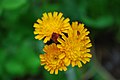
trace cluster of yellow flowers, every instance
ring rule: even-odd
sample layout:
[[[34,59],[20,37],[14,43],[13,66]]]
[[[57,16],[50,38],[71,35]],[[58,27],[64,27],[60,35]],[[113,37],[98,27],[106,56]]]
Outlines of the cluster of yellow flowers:
[[[72,65],[73,68],[75,66],[82,67],[82,63],[85,64],[91,60],[89,59],[93,56],[90,54],[90,50],[89,48],[93,45],[90,43],[90,39],[88,35],[90,33],[85,27],[84,29],[84,24],[81,24],[76,21],[77,22],[72,22],[72,24],[69,23],[70,19],[68,18],[64,18],[62,13],[54,12],[53,13],[49,12],[48,14],[46,13],[44,13],[42,18],[37,20],[37,23],[34,23],[34,25],[35,29],[34,34],[36,34],[35,39],[42,40],[40,39],[44,39],[44,43],[46,43],[43,50],[45,52],[44,54],[40,54],[41,65],[45,65],[44,68],[48,71],[50,71],[50,74],[54,74],[52,73],[58,74],[58,71],[62,71],[62,70],[66,71],[67,70],[67,66]],[[52,43],[48,45],[47,42],[49,41],[52,40]]]

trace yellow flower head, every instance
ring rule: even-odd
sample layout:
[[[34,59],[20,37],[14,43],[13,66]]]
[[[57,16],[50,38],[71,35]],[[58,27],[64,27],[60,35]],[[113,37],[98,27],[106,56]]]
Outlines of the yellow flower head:
[[[35,39],[39,39],[40,40],[44,38],[45,36],[44,43],[45,43],[51,39],[53,33],[62,34],[62,32],[67,32],[67,30],[68,30],[70,26],[68,25],[70,25],[69,22],[70,21],[69,18],[66,18],[66,19],[63,17],[62,16],[63,14],[62,13],[54,12],[53,11],[53,15],[50,11],[47,15],[47,13],[44,13],[42,19],[38,19],[37,21],[38,22],[34,24],[35,29],[34,34],[38,34],[35,36]]]
[[[72,29],[69,29],[68,33],[68,37],[67,37],[64,35],[62,35],[62,39],[60,38],[56,39],[61,43],[57,45],[58,49],[59,47],[61,51],[64,51],[66,56],[65,57],[64,63],[69,65],[70,64],[71,64],[73,68],[74,66],[78,65],[78,67],[82,67],[81,61],[82,62],[85,64],[91,60],[89,59],[93,56],[89,53],[90,51],[90,49],[87,49],[93,45],[90,43],[90,40],[88,36],[87,36],[89,33],[85,27],[84,29],[84,24],[78,24],[78,22],[73,22],[71,28]]]
[[[61,52],[59,48],[58,49],[55,43],[50,44],[52,45],[46,45],[43,50],[44,50],[45,54],[40,54],[41,64],[42,65],[46,65],[44,67],[48,72],[49,70],[51,75],[52,74],[55,72],[55,74],[58,74],[58,70],[62,71],[62,70],[66,71],[67,69],[65,65],[63,59],[64,61],[65,53]]]

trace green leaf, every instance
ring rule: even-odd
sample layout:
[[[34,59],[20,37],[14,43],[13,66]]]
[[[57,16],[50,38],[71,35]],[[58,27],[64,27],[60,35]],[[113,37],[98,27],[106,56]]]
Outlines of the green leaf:
[[[94,80],[107,80],[105,79],[97,73],[96,73],[94,77]]]
[[[108,27],[113,24],[113,20],[112,16],[106,16],[108,15],[104,16],[103,16],[97,19],[99,20],[95,21],[97,20],[94,20],[94,24],[96,22],[95,26],[97,27],[95,28],[104,28]]]
[[[23,75],[25,73],[25,69],[23,65],[18,62],[14,60],[11,60],[7,62],[5,66],[7,72],[12,75]]]
[[[44,53],[43,49],[45,45],[43,42],[43,40],[40,40],[38,43],[38,47],[40,51],[40,53],[44,54],[42,53]]]
[[[85,17],[88,15],[83,15],[81,18],[83,22],[87,25],[89,25],[89,27],[96,28],[97,29],[101,29],[109,27],[111,27],[109,26],[113,24],[113,17],[109,15],[103,16],[98,17],[97,19],[93,19],[88,17]]]
[[[40,11],[40,13],[49,12],[51,12],[59,10],[59,6],[55,4],[43,4],[45,5],[41,6]]]
[[[53,74],[51,74],[47,71],[45,69],[43,73],[44,77],[44,80],[67,80],[66,76],[65,76],[64,72],[60,72],[59,70],[59,73],[57,75]]]
[[[6,59],[7,54],[6,53],[6,49],[2,48],[0,50],[0,64],[3,64]]]
[[[67,76],[67,79],[70,80],[78,80],[77,77],[76,73],[75,74],[76,70],[75,72],[75,68],[71,67],[68,67],[70,68],[65,72]]]
[[[84,22],[87,25],[93,28],[96,28],[96,29],[103,29],[104,28],[110,27],[113,24],[114,20],[113,20],[113,16],[109,14],[105,13],[104,15],[103,13],[99,14],[97,11],[98,14],[95,15],[95,14],[91,14],[91,15],[94,15],[95,18],[92,17],[90,17],[90,14],[88,15],[88,9],[90,8],[87,6],[87,2],[85,1],[80,4],[80,6],[79,6],[79,13],[80,13],[80,17],[83,23]],[[95,12],[92,12],[95,13]],[[89,3],[88,3],[89,4]],[[94,9],[93,10],[94,10]],[[91,11],[91,10],[90,10]],[[102,12],[102,11],[101,12]],[[97,16],[98,15],[98,16]]]
[[[23,5],[28,1],[26,0],[3,0],[2,3],[1,3],[3,8],[5,9],[12,10],[22,6]]]
[[[16,60],[20,61],[22,64],[23,66],[24,64],[24,68],[25,67],[27,72],[31,74],[34,74],[38,72],[38,68],[40,65],[39,55],[36,55],[33,50],[31,46],[32,46],[31,43],[31,41],[27,40],[29,41],[24,41],[24,43],[20,45],[20,47],[18,51],[18,54],[20,55],[16,55]]]
[[[39,70],[38,71],[39,68],[38,67],[40,66],[40,62],[39,57],[35,56],[37,55],[31,55],[33,56],[29,56],[29,59],[28,57],[25,63],[27,69],[29,73],[34,74],[38,72]]]
[[[0,7],[0,17],[1,15],[3,10],[1,6]]]
[[[119,25],[118,32],[116,34],[115,38],[118,43],[120,43],[120,27]]]

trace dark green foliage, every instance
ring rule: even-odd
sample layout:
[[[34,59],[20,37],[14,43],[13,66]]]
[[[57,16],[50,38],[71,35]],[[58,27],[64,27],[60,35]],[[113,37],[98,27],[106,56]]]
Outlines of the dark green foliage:
[[[44,80],[67,80],[66,76],[65,76],[64,72],[59,72],[59,74],[57,75],[51,75],[48,71],[44,70],[43,72],[44,76]]]
[[[115,33],[115,38],[117,42],[120,42],[120,0],[69,0],[0,0],[0,80],[12,80],[16,78],[17,77],[23,77],[26,75],[38,75],[39,72],[43,72],[42,75],[45,80],[67,80],[67,77],[65,77],[65,73],[61,71],[59,75],[51,75],[45,70],[40,66],[39,53],[44,53],[42,50],[44,46],[44,44],[40,41],[34,39],[34,35],[33,32],[34,30],[33,25],[36,20],[41,17],[44,12],[54,11],[63,12],[65,17],[69,17],[71,20],[71,22],[76,20],[80,22],[81,23],[85,23],[86,27],[90,28],[93,38],[97,36],[95,35],[98,34],[105,30],[109,31],[110,30],[115,30],[110,32]],[[90,68],[91,70],[91,65],[93,65],[94,64],[89,64],[80,69],[76,68],[74,70],[78,79],[82,79],[82,78],[87,71],[86,69]],[[102,79],[100,75],[96,73],[94,80]]]

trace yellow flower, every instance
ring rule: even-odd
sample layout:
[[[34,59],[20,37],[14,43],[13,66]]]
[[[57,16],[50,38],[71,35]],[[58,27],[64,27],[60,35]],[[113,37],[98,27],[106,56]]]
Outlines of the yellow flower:
[[[55,72],[55,74],[58,74],[58,70],[62,71],[62,70],[66,71],[67,69],[65,65],[63,59],[64,61],[65,53],[61,52],[59,48],[58,49],[55,43],[50,44],[52,45],[46,45],[43,50],[44,50],[45,54],[40,54],[41,64],[42,65],[46,65],[44,67],[48,72],[49,70],[51,75],[52,74]]]
[[[35,39],[41,40],[42,39],[45,37],[44,42],[45,43],[51,39],[53,33],[62,34],[62,32],[67,32],[70,26],[69,27],[70,24],[69,23],[70,19],[68,18],[64,19],[66,18],[62,17],[63,14],[62,13],[54,12],[53,11],[53,16],[51,12],[47,13],[49,14],[45,13],[44,12],[42,19],[38,19],[36,24],[35,22],[34,25],[35,29],[34,34],[38,34],[35,36]]]
[[[59,48],[60,48],[60,50],[65,52],[65,58],[64,63],[68,66],[70,63],[72,66],[73,67],[77,65],[78,67],[82,67],[81,61],[82,62],[85,64],[91,60],[89,59],[93,56],[89,53],[90,51],[90,49],[89,49],[92,45],[90,42],[90,40],[88,36],[89,32],[85,27],[84,29],[84,24],[78,24],[78,22],[74,22],[72,23],[72,27],[70,30],[69,28],[68,37],[64,36],[66,35],[62,35],[62,39],[60,38],[56,39],[61,43],[56,46]]]

